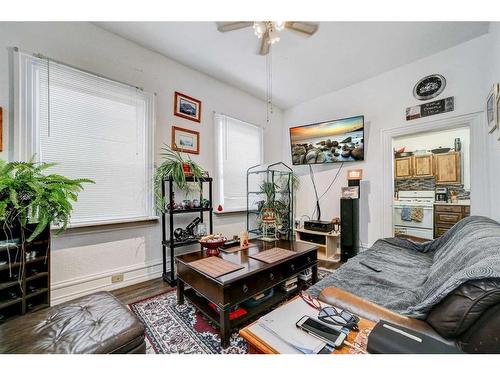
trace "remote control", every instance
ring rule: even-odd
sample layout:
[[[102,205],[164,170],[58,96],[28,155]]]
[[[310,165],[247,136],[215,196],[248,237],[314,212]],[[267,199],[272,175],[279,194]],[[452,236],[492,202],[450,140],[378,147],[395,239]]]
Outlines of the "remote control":
[[[363,262],[360,262],[360,264],[376,272],[382,272],[382,270],[381,269],[371,265],[367,264]]]

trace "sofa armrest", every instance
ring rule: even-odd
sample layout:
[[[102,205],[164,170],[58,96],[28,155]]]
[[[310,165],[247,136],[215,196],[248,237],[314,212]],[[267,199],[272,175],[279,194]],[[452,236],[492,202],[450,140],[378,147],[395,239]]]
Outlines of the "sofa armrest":
[[[383,320],[426,334],[443,342],[450,343],[441,336],[428,324],[424,321],[399,314],[383,307],[361,298],[353,294],[339,288],[333,287],[326,287],[320,294],[319,299],[324,302],[350,312],[363,318],[376,322]]]

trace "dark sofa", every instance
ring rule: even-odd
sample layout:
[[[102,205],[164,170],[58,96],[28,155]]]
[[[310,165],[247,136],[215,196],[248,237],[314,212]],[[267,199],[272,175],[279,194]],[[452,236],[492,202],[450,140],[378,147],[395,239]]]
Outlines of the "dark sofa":
[[[376,321],[383,319],[427,334],[442,341],[456,345],[466,353],[500,353],[500,224],[488,218],[474,216],[465,219],[458,223],[442,237],[424,244],[419,244],[403,239],[386,239],[377,241],[372,248],[351,259],[331,275],[309,289],[310,294],[317,296],[323,301],[351,311],[363,317]],[[379,267],[382,272],[376,272],[363,265],[363,263]]]

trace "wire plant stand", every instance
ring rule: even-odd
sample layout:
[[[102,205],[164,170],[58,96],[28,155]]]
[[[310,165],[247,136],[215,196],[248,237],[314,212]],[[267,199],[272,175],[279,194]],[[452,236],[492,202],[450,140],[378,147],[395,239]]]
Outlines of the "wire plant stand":
[[[265,222],[264,215],[270,206],[275,211],[276,217],[276,225],[274,225],[274,232],[270,234],[276,238],[285,238],[290,239],[293,235],[293,200],[294,196],[293,185],[293,170],[288,166],[280,161],[269,165],[262,164],[253,166],[248,168],[246,181],[247,195],[246,226],[248,231],[252,238],[259,238],[263,239]],[[269,240],[270,235],[269,231],[269,227],[265,227],[265,238]]]

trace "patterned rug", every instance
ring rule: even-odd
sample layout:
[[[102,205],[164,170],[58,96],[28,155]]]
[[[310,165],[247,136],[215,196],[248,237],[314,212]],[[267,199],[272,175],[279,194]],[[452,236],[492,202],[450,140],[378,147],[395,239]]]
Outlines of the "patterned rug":
[[[245,340],[236,332],[231,335],[230,344],[225,350],[221,347],[218,329],[200,313],[194,307],[187,299],[184,305],[177,305],[176,289],[129,305],[130,308],[146,326],[147,354],[246,354],[248,350]],[[319,280],[329,274],[331,270],[319,269],[318,274]]]

